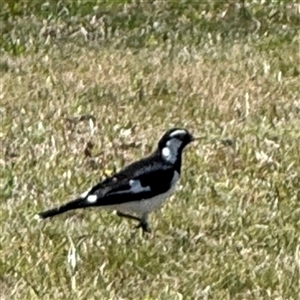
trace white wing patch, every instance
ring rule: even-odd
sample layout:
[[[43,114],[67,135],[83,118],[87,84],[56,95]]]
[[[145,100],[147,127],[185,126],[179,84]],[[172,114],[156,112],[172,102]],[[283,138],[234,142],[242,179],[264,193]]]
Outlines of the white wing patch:
[[[151,188],[149,186],[145,187],[142,186],[140,181],[138,180],[133,180],[133,179],[129,181],[130,188],[129,190],[127,189],[121,190],[116,192],[112,192],[112,194],[123,194],[129,192],[137,194],[143,192],[147,191],[151,191]]]
[[[97,195],[90,195],[87,197],[87,201],[90,203],[95,203],[97,200]]]
[[[141,182],[138,180],[130,180],[129,183],[130,187],[131,185],[130,192],[134,193],[138,193],[142,192],[149,191],[151,190],[149,186],[145,187],[141,186]]]
[[[186,135],[187,134],[186,130],[181,129],[177,129],[179,130],[176,130],[170,134],[170,137],[174,137],[180,135]]]

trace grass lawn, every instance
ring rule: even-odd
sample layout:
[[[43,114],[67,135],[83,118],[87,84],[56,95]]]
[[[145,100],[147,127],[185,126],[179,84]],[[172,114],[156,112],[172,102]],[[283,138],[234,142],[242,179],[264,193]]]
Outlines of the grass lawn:
[[[298,1],[246,1],[240,4],[230,1],[195,2],[191,1],[156,2],[132,1],[7,1],[2,1],[0,16],[0,63],[1,169],[0,299],[129,299],[298,300],[300,293],[300,13]],[[36,213],[74,198],[92,185],[131,162],[151,152],[164,131],[174,126],[185,127],[196,135],[205,135],[203,141],[187,148],[184,153],[182,177],[175,193],[161,210],[150,217],[153,235],[145,240],[138,231],[128,244],[136,223],[119,218],[113,213],[94,210],[74,211],[40,223],[33,219]]]

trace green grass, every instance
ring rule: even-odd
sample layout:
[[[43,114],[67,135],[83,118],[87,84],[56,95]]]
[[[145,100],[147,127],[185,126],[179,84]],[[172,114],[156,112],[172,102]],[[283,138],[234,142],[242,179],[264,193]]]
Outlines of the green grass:
[[[0,299],[213,299],[260,300],[264,299],[297,300],[300,292],[300,149],[299,34],[300,30],[299,5],[296,1],[268,1],[264,4],[248,0],[244,6],[221,0],[197,4],[191,1],[146,3],[134,1],[36,1],[3,1],[0,16],[1,40],[0,52],[1,176]],[[163,132],[173,126],[184,126],[197,135],[206,135],[204,142],[188,147],[184,153],[182,178],[177,190],[162,210],[152,215],[150,220],[154,235],[144,240],[138,231],[127,244],[134,231],[134,222],[120,219],[112,213],[90,210],[71,212],[49,221],[38,223],[33,219],[35,213],[73,198],[104,177],[152,151]],[[75,269],[68,260],[73,252],[77,256]],[[93,144],[91,157],[85,155],[89,142]],[[131,130],[128,138],[123,138],[124,130]]]

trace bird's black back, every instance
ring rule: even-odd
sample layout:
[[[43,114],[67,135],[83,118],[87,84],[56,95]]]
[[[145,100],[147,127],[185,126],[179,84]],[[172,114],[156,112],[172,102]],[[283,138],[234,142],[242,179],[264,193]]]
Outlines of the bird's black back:
[[[181,158],[174,164],[169,163],[163,159],[159,150],[157,150],[151,155],[145,158],[130,164],[119,172],[115,174],[96,185],[89,191],[89,195],[96,194],[99,200],[95,205],[110,205],[119,204],[124,202],[141,200],[143,198],[149,198],[157,195],[157,194],[166,192],[170,188],[175,170],[180,175]],[[144,191],[140,193],[131,193],[130,180],[139,180],[142,187],[149,187],[148,191]]]

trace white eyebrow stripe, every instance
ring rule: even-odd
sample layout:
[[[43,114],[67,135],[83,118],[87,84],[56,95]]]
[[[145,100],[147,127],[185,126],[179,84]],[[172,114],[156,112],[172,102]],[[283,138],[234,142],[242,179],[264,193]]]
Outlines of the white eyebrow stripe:
[[[182,135],[186,134],[186,131],[184,130],[178,129],[180,130],[176,130],[170,134],[170,137],[173,137],[177,135]]]

